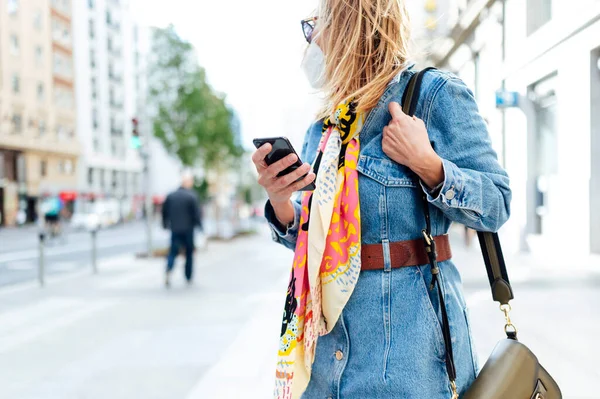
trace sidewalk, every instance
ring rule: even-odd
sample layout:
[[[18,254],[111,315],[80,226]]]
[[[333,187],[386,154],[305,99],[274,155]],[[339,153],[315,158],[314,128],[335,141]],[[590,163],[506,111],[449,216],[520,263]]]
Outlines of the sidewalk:
[[[0,290],[0,377],[1,397],[15,399],[51,399],[212,398],[268,398],[271,394],[281,310],[292,252],[271,243],[268,232],[262,231],[258,235],[225,242],[209,242],[207,251],[197,254],[196,285],[185,287],[182,264],[178,264],[171,290],[163,288],[163,259],[135,260],[131,256],[118,258],[99,264],[100,275],[94,276],[83,272],[60,278],[50,278],[45,289],[23,285]]]
[[[59,278],[50,277],[44,290],[33,284],[0,289],[0,397],[14,399],[260,399],[271,397],[281,314],[292,252],[271,242],[270,235],[263,224],[258,235],[241,237],[228,241],[209,241],[207,250],[197,254],[194,286],[186,287],[183,280],[182,259],[178,263],[171,290],[163,288],[164,261],[160,259],[135,260],[132,256],[115,258],[99,264],[99,274],[93,277],[88,269]],[[517,264],[511,259],[508,263],[515,291],[513,320],[520,330],[520,337],[536,354],[542,363],[559,381],[565,398],[590,399],[598,397],[593,392],[593,382],[600,377],[596,339],[600,334],[600,313],[596,310],[600,297],[600,280],[583,273],[570,282],[564,278],[570,271],[554,275],[536,273],[536,265]],[[456,266],[461,270],[481,366],[498,340],[502,339],[504,320],[491,296],[477,241],[469,250],[461,245],[460,234],[453,239]]]

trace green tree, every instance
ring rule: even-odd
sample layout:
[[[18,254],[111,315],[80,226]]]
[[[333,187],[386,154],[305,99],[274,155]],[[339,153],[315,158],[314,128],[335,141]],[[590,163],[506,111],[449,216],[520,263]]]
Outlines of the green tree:
[[[155,28],[153,32],[149,75],[150,87],[150,99],[155,110],[153,126],[155,136],[160,139],[166,150],[179,158],[184,166],[203,166],[206,170],[219,169],[241,156],[242,150],[235,137],[233,122],[233,111],[227,106],[225,96],[214,91],[207,82],[205,71],[198,64],[191,44],[179,37],[172,25],[164,29]]]

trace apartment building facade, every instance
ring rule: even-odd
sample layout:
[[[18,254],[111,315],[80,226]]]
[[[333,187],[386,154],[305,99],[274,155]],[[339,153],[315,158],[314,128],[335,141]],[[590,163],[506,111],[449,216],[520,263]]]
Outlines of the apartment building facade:
[[[73,38],[71,0],[0,0],[0,225],[12,225],[36,220],[38,200],[45,195],[60,195],[67,204],[67,209],[72,210],[71,204],[76,194],[78,162],[80,146],[76,132],[75,93],[75,80],[73,64]]]
[[[83,0],[74,2],[75,58],[78,83],[76,92],[79,136],[83,144],[78,179],[80,191],[78,206],[83,212],[91,203],[100,199],[111,199],[119,202],[122,218],[130,216],[143,189],[141,160],[137,150],[130,145],[133,126],[132,119],[137,117],[137,102],[135,53],[135,25],[127,2],[122,0]]]
[[[479,103],[481,113],[488,121],[493,142],[510,175],[513,192],[512,217],[506,227],[512,233],[506,235],[506,241],[523,250],[542,253],[548,248],[576,248],[580,254],[600,253],[600,0],[579,0],[575,2],[556,0],[463,0],[457,2],[450,19],[449,36],[444,42],[434,44],[430,50],[432,63],[456,73],[471,87]],[[496,92],[501,92],[516,100],[508,109],[497,109],[498,101],[505,102]]]

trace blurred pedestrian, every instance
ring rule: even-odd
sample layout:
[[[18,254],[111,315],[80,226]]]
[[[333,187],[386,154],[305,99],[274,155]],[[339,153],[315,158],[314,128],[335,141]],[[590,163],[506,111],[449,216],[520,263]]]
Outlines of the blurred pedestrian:
[[[62,232],[61,221],[61,212],[64,205],[62,201],[59,196],[54,195],[50,195],[44,199],[41,206],[42,212],[44,214],[45,228],[50,238],[55,238],[59,236]]]
[[[417,398],[457,398],[465,393],[476,377],[478,368],[460,275],[452,260],[447,233],[452,220],[478,230],[496,230],[508,219],[511,193],[507,174],[499,164],[472,92],[455,75],[432,69],[418,76],[409,59],[410,25],[405,6],[406,0],[320,0],[317,15],[301,22],[308,47],[302,65],[312,86],[320,91],[325,101],[316,121],[306,133],[301,158],[304,164],[283,176],[278,175],[298,160],[294,153],[268,166],[264,160],[273,147],[267,143],[252,154],[259,180],[269,197],[264,210],[275,241],[295,251],[280,333],[279,359],[277,363],[275,397],[279,399],[310,399],[332,397],[348,399]],[[409,117],[401,107],[408,82],[420,85]],[[291,194],[314,181],[317,188],[291,200]]]
[[[190,173],[183,173],[181,186],[178,189],[167,196],[162,207],[162,214],[163,228],[171,230],[171,242],[167,260],[167,264],[165,276],[165,286],[170,287],[170,278],[176,258],[182,248],[185,250],[185,277],[188,284],[192,284],[193,273],[194,231],[195,227],[202,228],[202,223],[198,198],[196,194],[192,189],[194,182],[194,176]]]

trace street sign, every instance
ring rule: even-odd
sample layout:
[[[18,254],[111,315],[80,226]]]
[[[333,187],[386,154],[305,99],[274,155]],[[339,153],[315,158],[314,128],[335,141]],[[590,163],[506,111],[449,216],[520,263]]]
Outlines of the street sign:
[[[506,91],[500,90],[496,90],[496,108],[505,108],[518,107],[519,103],[519,93],[517,92]]]

